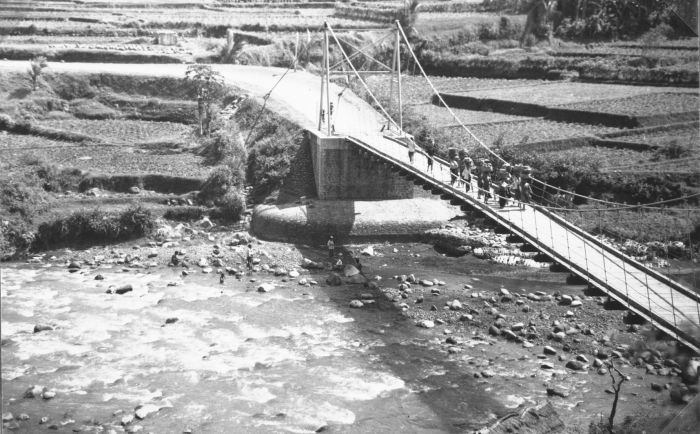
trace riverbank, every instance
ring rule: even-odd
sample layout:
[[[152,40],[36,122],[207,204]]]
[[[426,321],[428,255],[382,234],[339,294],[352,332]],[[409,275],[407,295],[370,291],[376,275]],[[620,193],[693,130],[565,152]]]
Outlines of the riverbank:
[[[227,432],[233,428],[259,431],[339,429],[345,432],[393,431],[422,432],[472,431],[487,426],[508,413],[550,401],[570,432],[587,432],[588,423],[608,414],[612,400],[609,376],[599,375],[595,360],[606,355],[632,379],[623,386],[617,421],[654,414],[648,425],[660,427],[683,407],[672,403],[666,387],[681,383],[677,372],[659,359],[661,371],[633,366],[626,348],[635,348],[639,340],[654,344],[638,327],[624,323],[624,310],[607,310],[600,295],[587,293],[583,285],[566,285],[568,273],[491,263],[471,256],[445,257],[429,245],[412,243],[374,244],[372,256],[359,256],[369,285],[342,283],[339,287],[326,283],[331,270],[301,268],[304,258],[328,268],[325,250],[313,246],[249,240],[244,233],[198,231],[176,242],[131,243],[76,251],[52,252],[30,264],[2,264],[2,310],[3,414],[11,412],[20,432],[35,432],[44,416],[49,419],[40,426],[84,430],[98,425],[106,429],[163,432]],[[257,271],[245,275],[241,244],[253,241]],[[22,397],[35,384],[57,393],[50,399]],[[523,342],[509,341],[507,330],[518,330],[520,322],[526,332]],[[565,364],[582,354],[588,361],[582,369],[568,369]],[[368,245],[339,246],[338,251],[357,253]],[[393,276],[416,276],[409,288]],[[167,267],[175,250],[179,251],[177,267]],[[555,320],[563,328],[564,338],[555,338]],[[361,308],[350,308],[352,300],[363,300]],[[225,272],[224,284],[219,284],[218,268]]]

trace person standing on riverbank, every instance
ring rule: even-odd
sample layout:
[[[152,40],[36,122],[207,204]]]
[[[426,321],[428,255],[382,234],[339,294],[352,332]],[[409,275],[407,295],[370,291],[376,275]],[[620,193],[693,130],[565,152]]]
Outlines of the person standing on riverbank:
[[[330,239],[327,241],[328,254],[329,252],[329,258],[334,258],[335,254],[335,245],[334,238],[332,235],[328,238]]]
[[[253,263],[253,257],[252,244],[248,244],[247,246],[246,257],[246,261],[247,269],[250,273],[252,271]]]

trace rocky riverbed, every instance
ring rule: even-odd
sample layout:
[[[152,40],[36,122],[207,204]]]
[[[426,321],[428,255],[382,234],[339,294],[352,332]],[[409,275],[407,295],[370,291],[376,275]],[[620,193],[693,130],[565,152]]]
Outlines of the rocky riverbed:
[[[679,356],[670,342],[658,341],[620,306],[580,284],[567,284],[569,273],[555,273],[546,268],[504,265],[470,256],[447,257],[426,243],[340,246],[341,262],[335,269],[321,247],[256,241],[246,234],[197,230],[178,240],[157,240],[72,251],[50,252],[27,263],[2,264],[2,408],[4,428],[18,432],[40,432],[51,428],[63,432],[468,432],[489,426],[504,416],[549,402],[570,432],[587,432],[588,423],[608,414],[612,400],[606,363],[611,361],[631,379],[622,388],[617,419],[646,417],[648,427],[659,426],[675,415],[697,390],[697,360]],[[246,243],[252,242],[256,260],[252,272],[244,268]],[[362,273],[358,274],[350,253],[360,258]]]

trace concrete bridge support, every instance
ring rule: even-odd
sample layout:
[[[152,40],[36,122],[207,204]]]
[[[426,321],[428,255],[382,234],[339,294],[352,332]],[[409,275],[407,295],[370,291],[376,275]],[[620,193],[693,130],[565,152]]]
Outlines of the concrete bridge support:
[[[320,200],[381,200],[423,198],[435,198],[430,193],[419,186],[391,171],[389,165],[379,162],[374,162],[360,155],[356,147],[341,136],[328,136],[315,132],[309,132],[311,152],[316,190]]]

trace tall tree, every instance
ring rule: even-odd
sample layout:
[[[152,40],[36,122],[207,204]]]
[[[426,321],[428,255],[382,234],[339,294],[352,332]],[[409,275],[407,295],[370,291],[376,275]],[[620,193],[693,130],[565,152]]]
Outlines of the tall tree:
[[[193,84],[196,93],[198,108],[198,117],[200,129],[200,135],[209,135],[211,132],[211,123],[213,115],[213,109],[214,103],[223,95],[223,77],[209,65],[195,64],[188,67],[185,75],[187,80]]]

